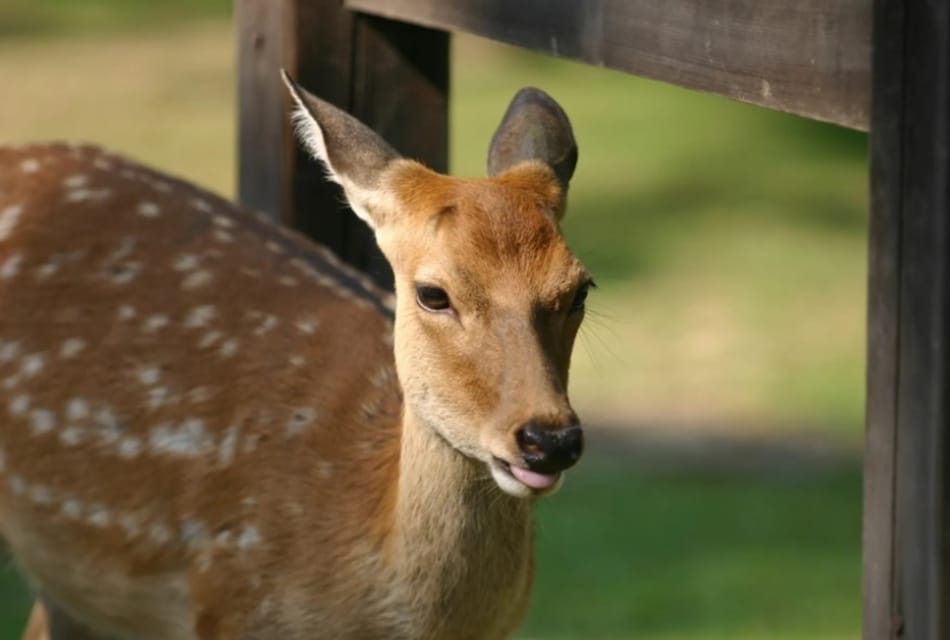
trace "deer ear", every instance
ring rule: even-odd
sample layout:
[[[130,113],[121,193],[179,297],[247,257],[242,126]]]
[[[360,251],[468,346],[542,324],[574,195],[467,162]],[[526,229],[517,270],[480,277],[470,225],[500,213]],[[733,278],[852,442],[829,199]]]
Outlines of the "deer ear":
[[[546,93],[538,89],[528,87],[520,90],[513,99],[492,139],[488,156],[488,175],[494,176],[520,163],[527,161],[541,161],[548,165],[554,172],[562,186],[566,191],[577,162],[578,152],[569,119],[561,107]]]
[[[386,213],[387,190],[383,186],[385,173],[392,163],[400,158],[399,154],[374,132],[349,114],[307,92],[282,69],[282,77],[295,103],[295,109],[292,118],[297,136],[312,155],[324,163],[329,178],[342,186],[351,207],[357,215],[375,229],[381,224]]]

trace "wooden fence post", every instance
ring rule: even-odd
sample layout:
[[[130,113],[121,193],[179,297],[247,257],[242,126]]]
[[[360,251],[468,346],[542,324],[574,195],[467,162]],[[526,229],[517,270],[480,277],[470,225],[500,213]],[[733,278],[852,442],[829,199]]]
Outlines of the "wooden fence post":
[[[288,98],[277,71],[283,66],[310,91],[355,115],[382,135],[398,151],[439,171],[447,170],[449,35],[445,32],[358,14],[344,9],[338,0],[236,0],[239,83],[239,200],[244,205],[265,211],[284,222],[296,227],[337,252],[344,260],[365,271],[385,286],[391,286],[391,274],[385,261],[378,253],[368,228],[347,209],[337,186],[326,182],[320,164],[306,156],[293,139],[287,118]]]
[[[871,134],[872,202],[870,235],[868,423],[865,471],[864,568],[864,640],[899,638],[941,640],[950,637],[950,461],[950,4],[943,2],[930,3],[875,0],[873,104]]]

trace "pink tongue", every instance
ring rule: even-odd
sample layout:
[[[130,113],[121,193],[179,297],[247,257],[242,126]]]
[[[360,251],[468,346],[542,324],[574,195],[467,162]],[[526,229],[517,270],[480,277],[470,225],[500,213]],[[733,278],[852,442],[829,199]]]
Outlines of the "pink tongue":
[[[513,476],[526,485],[534,489],[546,489],[554,485],[559,478],[559,474],[543,474],[534,472],[511,464],[510,468]]]

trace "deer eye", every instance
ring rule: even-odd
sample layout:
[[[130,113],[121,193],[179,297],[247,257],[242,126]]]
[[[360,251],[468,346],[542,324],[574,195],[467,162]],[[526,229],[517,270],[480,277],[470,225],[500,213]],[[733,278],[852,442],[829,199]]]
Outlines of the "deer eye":
[[[584,310],[589,291],[592,286],[595,286],[592,280],[581,285],[575,295],[570,308],[571,313],[575,313]]]
[[[440,287],[423,284],[416,284],[416,296],[417,304],[422,308],[428,311],[435,312],[446,311],[450,309],[451,305],[449,297],[446,291]]]

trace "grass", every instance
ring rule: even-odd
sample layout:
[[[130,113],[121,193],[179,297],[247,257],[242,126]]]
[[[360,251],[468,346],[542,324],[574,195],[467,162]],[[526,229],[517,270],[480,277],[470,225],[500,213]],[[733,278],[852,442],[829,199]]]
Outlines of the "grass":
[[[575,358],[571,383],[575,403],[588,421],[729,430],[760,437],[777,429],[803,431],[812,437],[859,445],[863,398],[866,173],[863,135],[623,75],[458,39],[453,74],[452,165],[457,174],[481,174],[490,133],[515,89],[526,84],[544,87],[562,103],[573,120],[581,154],[564,231],[599,283]],[[860,474],[852,464],[814,474],[663,473],[592,459],[572,476],[562,494],[541,504],[537,587],[523,638],[646,638],[650,639],[857,638],[859,631]],[[231,0],[7,0],[0,15],[0,75],[17,90],[0,103],[0,141],[59,138],[95,140],[226,194],[233,193],[235,138],[232,32],[225,20]],[[15,637],[25,618],[27,598],[11,572],[0,571],[0,637]]]
[[[562,494],[543,504],[539,514],[537,589],[523,636],[545,638],[703,638],[858,638],[860,616],[859,580],[860,476],[855,468],[820,477],[796,480],[691,474],[650,475],[618,467],[579,473],[570,478]]]

